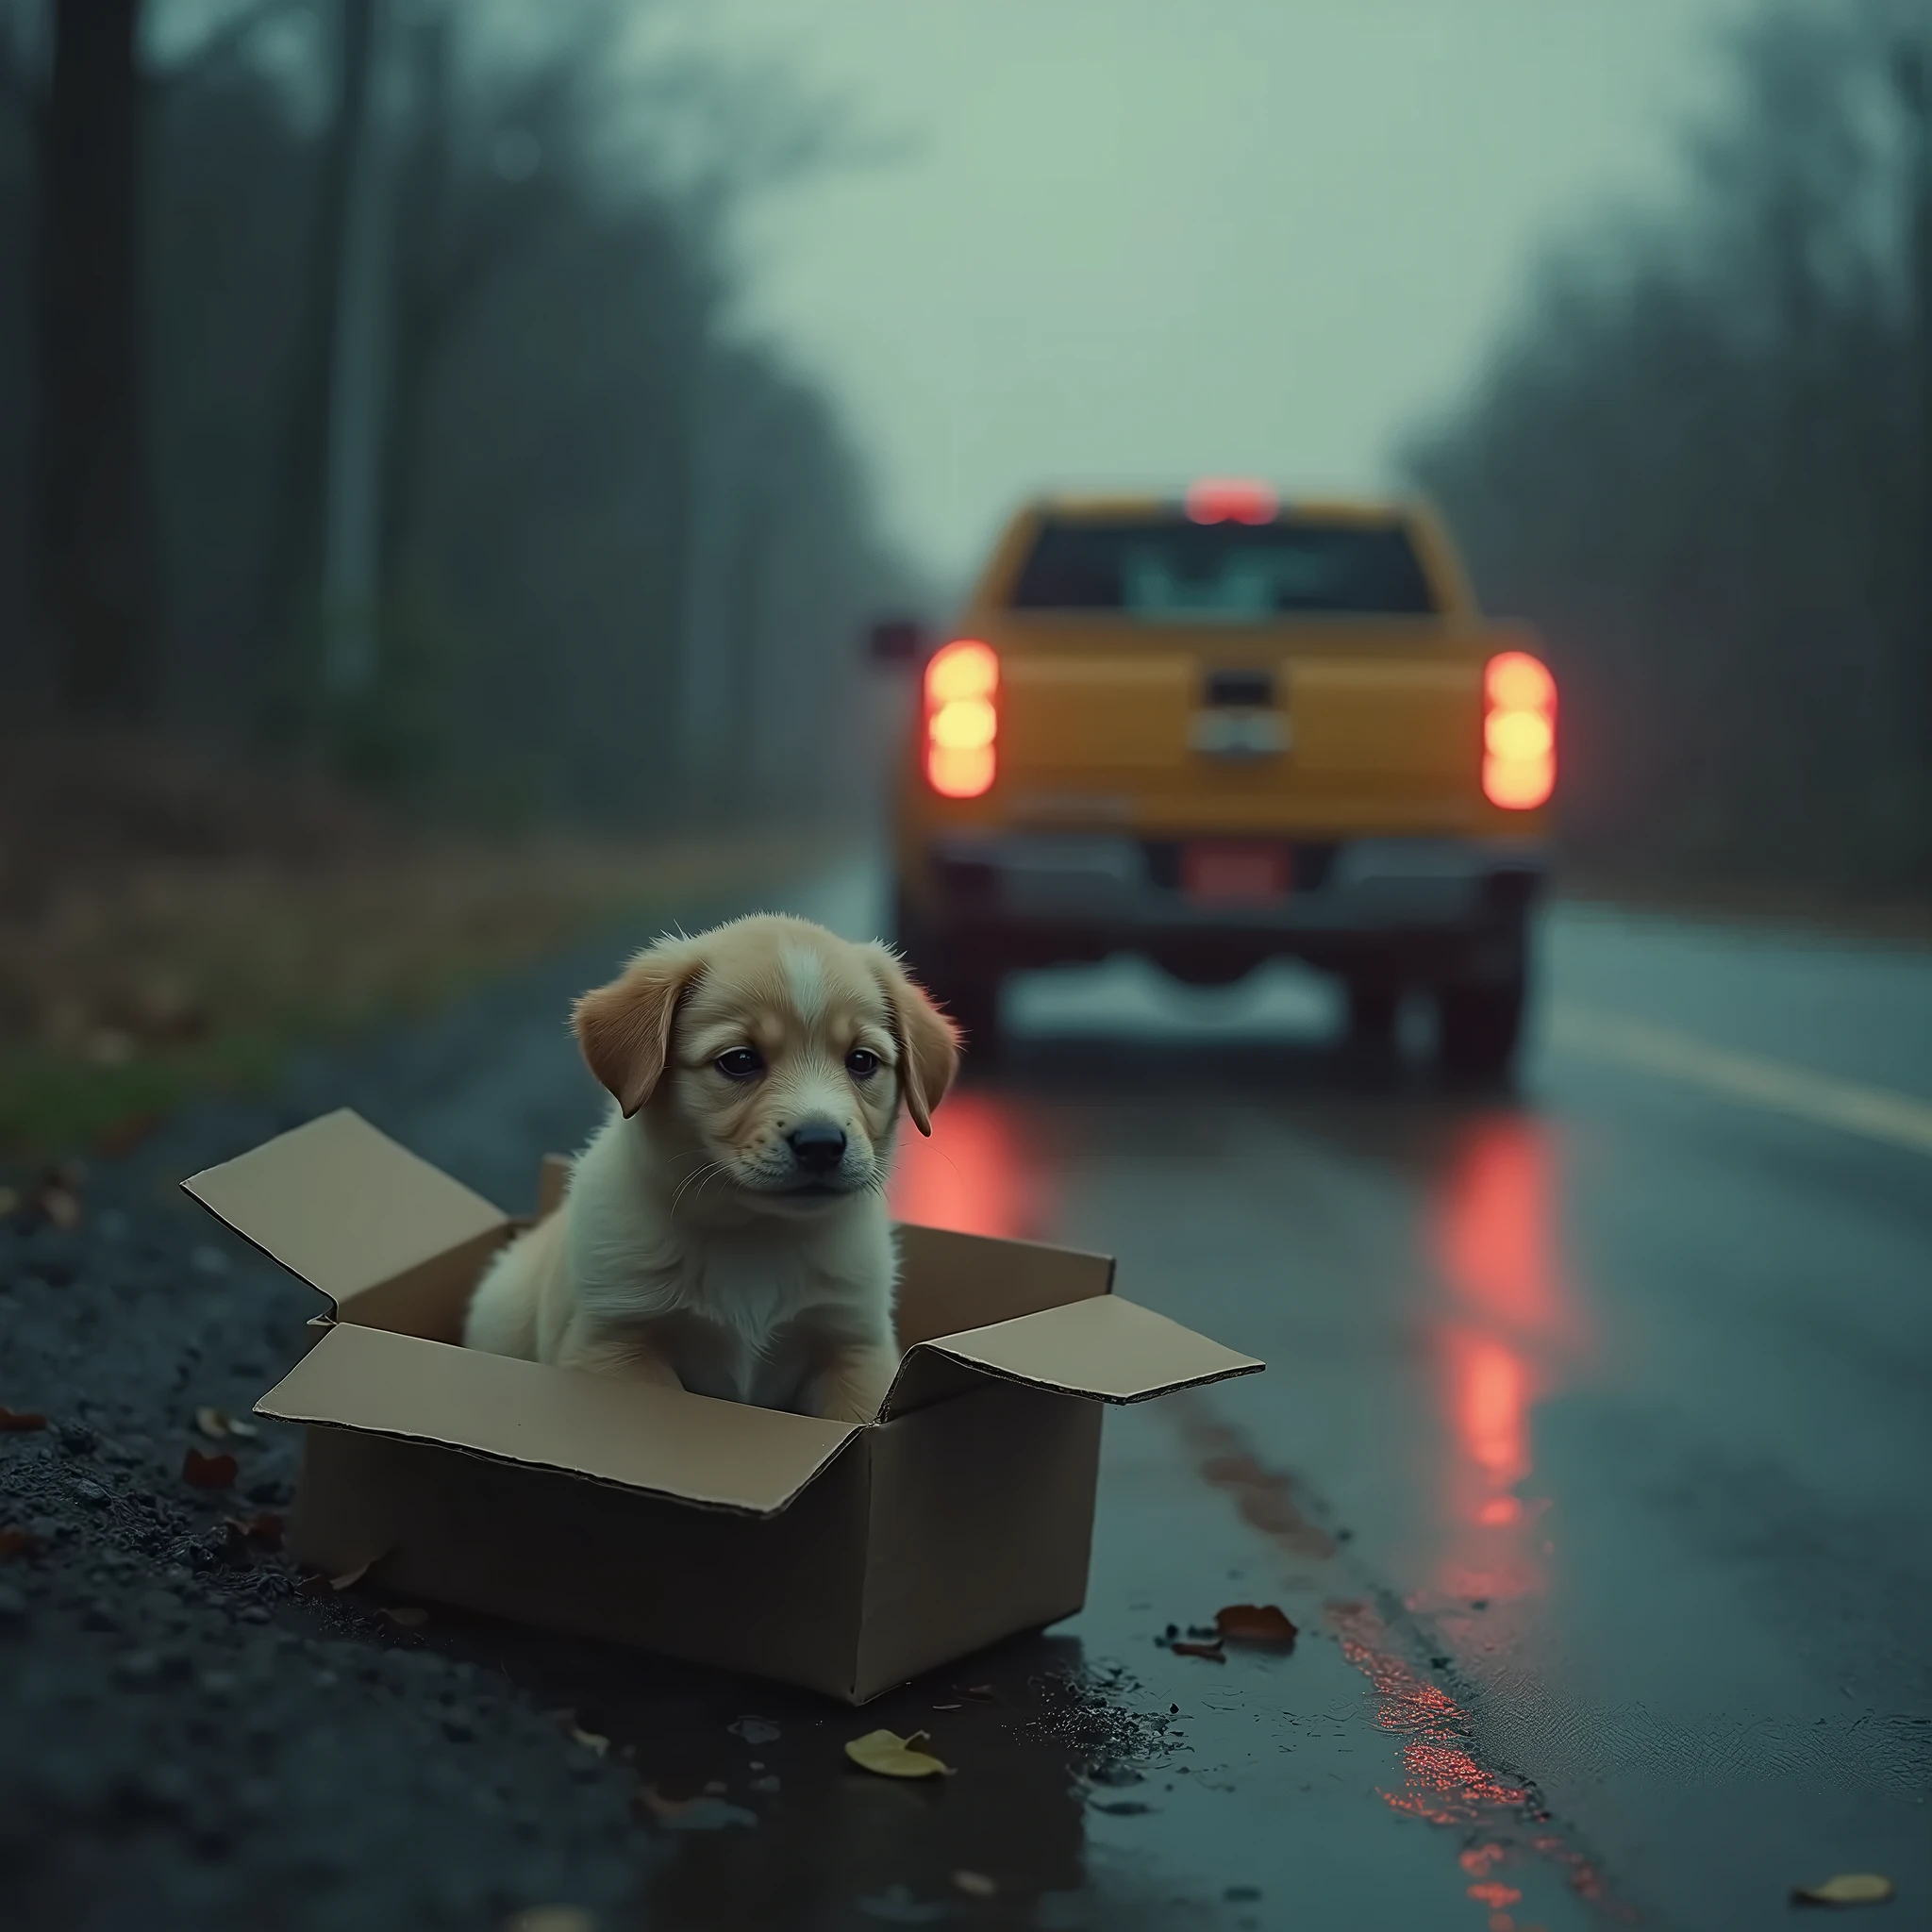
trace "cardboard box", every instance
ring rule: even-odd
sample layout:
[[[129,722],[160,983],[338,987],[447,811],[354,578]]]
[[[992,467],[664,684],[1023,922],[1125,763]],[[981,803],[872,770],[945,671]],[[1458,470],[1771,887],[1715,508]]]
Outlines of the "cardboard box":
[[[1065,1249],[902,1225],[899,1327],[906,1357],[879,1419],[856,1426],[465,1350],[458,1343],[467,1299],[488,1257],[523,1224],[345,1110],[321,1118],[182,1184],[194,1198],[327,1298],[308,1354],[255,1409],[307,1427],[304,1464],[288,1532],[293,1555],[334,1574],[372,1562],[375,1580],[401,1591],[791,1682],[858,1704],[993,1641],[1069,1616],[1084,1603],[1097,1472],[1101,1408],[1256,1371],[1263,1366],[1112,1293],[1112,1261]],[[546,1162],[541,1210],[561,1194],[562,1163]]]

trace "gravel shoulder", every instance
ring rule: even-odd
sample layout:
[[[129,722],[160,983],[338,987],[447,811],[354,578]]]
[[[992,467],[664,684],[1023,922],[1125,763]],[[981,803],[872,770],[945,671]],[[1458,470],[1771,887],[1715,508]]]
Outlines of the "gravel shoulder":
[[[495,1927],[531,1907],[574,1907],[551,1930],[625,1924],[848,1924],[911,1911],[908,1858],[943,1888],[985,1803],[1028,1818],[1025,1895],[953,1897],[978,1924],[1028,1923],[1042,1893],[1077,1893],[1083,1855],[1069,1767],[1115,1764],[1158,1744],[1158,1719],[1135,1715],[1131,1685],[1100,1698],[1070,1673],[1069,1648],[1042,1639],[997,1652],[981,1672],[992,1688],[954,1727],[964,1760],[998,1770],[946,1807],[843,1771],[842,1740],[875,1724],[916,1729],[933,1688],[886,1700],[860,1722],[819,1701],[431,1607],[421,1623],[359,1589],[313,1594],[273,1540],[296,1471],[296,1432],[265,1423],[255,1438],[209,1441],[195,1426],[204,1407],[242,1417],[295,1355],[315,1297],[208,1220],[177,1191],[180,1177],[329,1108],[346,1104],[512,1210],[530,1205],[541,1154],[579,1142],[602,1100],[562,1034],[570,996],[609,971],[633,934],[578,948],[426,1022],[298,1065],[272,1098],[195,1105],[126,1157],[89,1171],[56,1219],[30,1207],[0,1222],[0,1407],[46,1416],[45,1427],[0,1430],[0,1852],[9,1924],[79,1931]],[[236,1457],[233,1485],[205,1490],[183,1479],[188,1451]],[[690,1812],[654,1810],[646,1792],[706,1801]]]

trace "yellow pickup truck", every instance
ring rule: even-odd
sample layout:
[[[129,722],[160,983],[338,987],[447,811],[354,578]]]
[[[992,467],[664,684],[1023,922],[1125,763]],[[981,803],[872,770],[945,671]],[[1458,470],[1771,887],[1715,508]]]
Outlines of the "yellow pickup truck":
[[[918,658],[923,680],[901,777],[895,860],[898,938],[982,1054],[997,1047],[1001,981],[1013,970],[1136,951],[1190,984],[1229,984],[1273,955],[1293,955],[1342,977],[1355,1036],[1387,1037],[1406,991],[1432,996],[1441,1061],[1463,1074],[1499,1075],[1511,1062],[1525,1000],[1529,915],[1543,880],[1556,758],[1556,687],[1530,634],[1483,622],[1445,531],[1420,507],[1280,501],[1261,485],[1214,481],[1174,501],[1119,498],[1041,501],[1011,520],[947,640],[930,651],[904,624],[874,632],[875,655]]]

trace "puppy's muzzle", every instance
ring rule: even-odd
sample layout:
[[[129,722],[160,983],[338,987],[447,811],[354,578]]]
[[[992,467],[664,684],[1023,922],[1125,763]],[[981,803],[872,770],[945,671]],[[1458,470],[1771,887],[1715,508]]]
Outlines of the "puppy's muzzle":
[[[808,1121],[790,1131],[786,1137],[795,1165],[800,1174],[815,1180],[830,1179],[838,1174],[843,1162],[847,1144],[846,1133],[837,1124],[829,1121]]]

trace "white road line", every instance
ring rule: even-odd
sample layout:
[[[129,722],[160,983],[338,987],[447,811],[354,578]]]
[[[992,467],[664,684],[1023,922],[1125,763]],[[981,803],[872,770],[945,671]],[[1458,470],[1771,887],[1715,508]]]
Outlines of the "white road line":
[[[1545,1034],[1552,1047],[1630,1067],[1734,1100],[1932,1157],[1932,1102],[1707,1042],[1691,1035],[1643,1021],[1591,1008],[1558,1004],[1549,1012]]]

